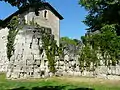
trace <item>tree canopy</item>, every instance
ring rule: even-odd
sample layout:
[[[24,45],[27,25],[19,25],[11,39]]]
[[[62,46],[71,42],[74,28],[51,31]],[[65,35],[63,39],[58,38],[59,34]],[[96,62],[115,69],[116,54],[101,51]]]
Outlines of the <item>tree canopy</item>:
[[[116,28],[118,28],[117,30],[117,33],[120,34],[120,30],[119,31],[118,29],[120,29],[120,8],[119,9],[120,5],[120,0],[80,0],[79,3],[80,5],[86,9],[89,13],[86,17],[87,18],[83,21],[86,25],[90,27],[88,30],[89,31],[101,30],[99,29],[104,26],[106,24],[116,24]]]
[[[44,2],[46,0],[0,0],[1,1],[7,2],[13,6],[15,6],[19,8],[19,7],[23,6],[23,7],[27,5],[36,3],[40,2]]]

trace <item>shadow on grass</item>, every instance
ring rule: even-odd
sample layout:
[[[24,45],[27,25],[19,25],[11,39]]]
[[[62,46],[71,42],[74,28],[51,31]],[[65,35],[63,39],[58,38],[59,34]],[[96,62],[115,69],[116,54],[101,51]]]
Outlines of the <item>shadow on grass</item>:
[[[68,89],[71,90],[96,90],[92,88],[75,88],[73,89]]]
[[[32,89],[28,89],[24,87],[17,88],[11,89],[8,90],[65,90],[63,89],[67,90],[64,88],[67,86],[44,86],[42,87],[33,87]],[[88,88],[76,88],[72,89],[66,89],[69,90],[94,90],[96,89]]]

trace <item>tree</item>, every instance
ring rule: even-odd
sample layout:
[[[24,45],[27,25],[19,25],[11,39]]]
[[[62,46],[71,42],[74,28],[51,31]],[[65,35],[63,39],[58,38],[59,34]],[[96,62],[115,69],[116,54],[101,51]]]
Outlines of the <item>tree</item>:
[[[77,44],[79,41],[76,39],[71,39],[68,37],[61,37],[60,39],[61,43],[65,43],[66,41],[66,44],[78,45]]]
[[[116,30],[118,35],[120,35],[120,7],[119,9],[120,5],[120,0],[80,0],[79,3],[79,4],[87,10],[89,14],[87,15],[85,20],[83,21],[86,25],[90,27],[88,30],[89,31],[101,30],[99,29],[104,26],[106,24],[116,24],[115,28],[116,27],[117,29]]]
[[[0,19],[0,26],[1,26],[3,21]]]
[[[19,7],[17,8],[23,7],[27,5],[34,4],[35,3],[44,2],[44,0],[0,0],[1,1],[7,2],[13,6]]]
[[[120,58],[120,26],[120,0],[80,0],[79,3],[81,6],[85,8],[88,12],[88,14],[83,22],[89,27],[87,30],[88,31],[86,35],[82,37],[82,42],[84,43],[85,47],[89,47],[87,46],[90,45],[92,49],[100,54],[102,54],[103,60],[105,61],[105,65],[109,66],[110,65],[116,65],[116,64]],[[99,33],[94,33],[97,31],[99,31]],[[112,62],[112,63],[109,62],[113,61]]]

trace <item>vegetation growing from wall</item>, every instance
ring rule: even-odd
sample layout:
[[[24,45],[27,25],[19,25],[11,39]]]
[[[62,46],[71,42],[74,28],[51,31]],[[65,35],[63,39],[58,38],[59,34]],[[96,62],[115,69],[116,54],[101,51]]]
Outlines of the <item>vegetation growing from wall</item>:
[[[18,28],[19,22],[18,17],[16,16],[14,16],[10,21],[7,27],[9,28],[9,30],[7,38],[8,42],[7,43],[7,47],[6,45],[7,49],[7,57],[9,60],[10,62],[10,59],[14,52],[14,44],[16,36],[19,30]]]
[[[59,56],[60,54],[60,50],[62,49],[59,49],[56,43],[56,40],[54,40],[54,35],[51,34],[51,29],[49,28],[41,27],[36,23],[34,23],[34,18],[30,23],[30,25],[37,27],[41,34],[40,35],[42,36],[40,36],[42,40],[43,48],[43,50],[41,50],[40,45],[39,48],[40,54],[43,52],[40,52],[44,50],[45,50],[47,57],[49,65],[49,68],[52,73],[55,73],[56,72],[55,67],[55,61],[56,63],[55,58],[55,56]],[[19,27],[20,22],[19,21],[17,16],[14,16],[10,21],[7,27],[10,29],[7,37],[8,42],[7,45],[7,56],[10,61],[11,56],[14,54],[14,46],[15,38],[20,28]],[[37,44],[39,45],[39,43]]]
[[[49,64],[49,68],[52,73],[55,73],[56,72],[55,67],[55,61],[56,63],[55,58],[57,50],[56,40],[55,42],[54,37],[51,33],[51,35],[47,33],[43,32],[45,34],[42,35],[43,47],[45,50]]]
[[[60,52],[58,51],[60,51],[59,46],[58,48],[55,38],[54,40],[54,36],[51,32],[51,28],[42,27],[38,24],[34,22],[34,18],[33,17],[31,22],[30,20],[30,25],[34,26],[38,29],[41,34],[40,33],[40,38],[37,40],[39,41],[41,38],[42,42],[42,47],[39,46],[40,45],[38,42],[39,51],[39,54],[43,54],[42,53],[44,49],[47,56],[49,67],[50,70],[54,75],[56,71],[55,66],[56,61],[55,60],[55,56],[59,56]]]
[[[38,46],[39,48],[40,55],[43,51],[44,49],[47,56],[49,67],[50,71],[54,74],[56,72],[55,65],[55,61],[56,63],[55,58],[55,56],[59,55],[58,54],[58,47],[56,43],[56,40],[54,40],[54,35],[51,34],[51,30],[52,29],[39,26],[36,22],[35,24],[33,20],[29,23],[35,26],[36,28],[37,26],[37,28],[40,32],[41,33],[40,36],[39,41],[41,38],[42,42],[42,47]],[[39,42],[38,45],[40,45]]]

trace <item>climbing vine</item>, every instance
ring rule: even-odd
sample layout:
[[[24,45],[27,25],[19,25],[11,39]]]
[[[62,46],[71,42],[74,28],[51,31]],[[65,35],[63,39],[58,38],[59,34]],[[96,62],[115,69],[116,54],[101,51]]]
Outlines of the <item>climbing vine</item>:
[[[41,49],[39,45],[39,47],[40,55],[42,53],[43,49],[45,50],[47,57],[48,61],[48,65],[50,70],[53,74],[56,72],[55,65],[56,60],[55,62],[55,56],[57,55],[58,47],[56,43],[56,40],[54,40],[54,35],[51,34],[51,29],[49,28],[40,27],[37,23],[36,25],[41,32],[40,36],[41,34],[42,43],[42,47]]]
[[[55,73],[55,61],[56,47],[56,41],[54,39],[53,35],[50,35],[46,33],[44,33],[44,35],[42,36],[43,46],[44,50],[45,49],[48,60],[49,64],[50,71],[53,73]]]
[[[7,57],[9,60],[10,62],[10,59],[14,52],[14,44],[15,38],[19,30],[18,27],[19,23],[18,16],[14,16],[10,21],[8,25],[7,26],[9,29],[7,39],[8,40],[7,44],[6,48],[7,46]]]

